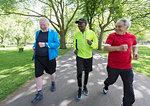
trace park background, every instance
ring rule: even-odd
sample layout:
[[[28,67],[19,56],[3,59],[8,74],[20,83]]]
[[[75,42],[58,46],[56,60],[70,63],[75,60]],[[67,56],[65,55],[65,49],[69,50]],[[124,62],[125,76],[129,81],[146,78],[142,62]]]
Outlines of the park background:
[[[31,49],[34,42],[35,34],[36,31],[39,30],[39,18],[44,17],[48,18],[50,22],[50,27],[58,32],[60,39],[61,44],[59,50],[59,55],[62,55],[72,48],[74,34],[78,29],[75,21],[83,17],[87,19],[88,23],[88,28],[94,31],[98,38],[98,50],[94,50],[106,56],[107,56],[107,52],[103,52],[103,44],[105,43],[106,39],[110,33],[114,32],[115,24],[117,20],[123,17],[126,17],[132,21],[131,27],[128,32],[135,34],[138,42],[139,48],[140,60],[132,60],[133,69],[138,72],[139,72],[148,77],[150,77],[150,69],[149,65],[150,61],[150,1],[148,0],[0,0],[0,102],[6,98],[15,91],[21,86],[28,81],[34,78],[34,65],[32,61],[31,61],[33,53]]]

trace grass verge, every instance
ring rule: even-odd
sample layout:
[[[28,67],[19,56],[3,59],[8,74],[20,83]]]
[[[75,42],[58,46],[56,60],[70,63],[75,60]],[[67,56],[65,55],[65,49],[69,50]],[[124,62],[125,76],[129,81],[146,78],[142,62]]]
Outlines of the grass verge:
[[[140,56],[140,57],[138,60],[134,60],[133,58],[132,62],[133,70],[137,71],[138,72],[143,74],[144,75],[148,76],[150,79],[150,64],[149,66],[150,60],[150,46],[139,46],[139,48],[138,52]],[[107,57],[108,56],[108,52],[101,50],[94,50],[97,52]]]
[[[24,50],[24,52],[20,53],[19,54],[18,50],[0,50],[0,101],[1,101],[7,97],[9,95],[15,91],[22,85],[29,80],[33,78],[34,78],[34,62],[32,60],[33,53],[32,50]],[[63,55],[64,54],[71,49],[70,47],[67,49],[59,49],[59,55]]]

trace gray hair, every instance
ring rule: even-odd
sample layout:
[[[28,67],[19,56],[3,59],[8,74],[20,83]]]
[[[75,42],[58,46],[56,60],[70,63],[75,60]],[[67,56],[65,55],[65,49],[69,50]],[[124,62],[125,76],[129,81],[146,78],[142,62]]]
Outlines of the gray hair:
[[[123,21],[125,26],[129,26],[128,27],[127,31],[129,29],[131,25],[131,21],[126,18],[123,18],[119,19],[116,23],[116,24],[121,21]]]
[[[41,19],[40,17],[39,23],[42,21],[44,21],[49,24],[50,24],[48,19],[44,17],[42,17]]]

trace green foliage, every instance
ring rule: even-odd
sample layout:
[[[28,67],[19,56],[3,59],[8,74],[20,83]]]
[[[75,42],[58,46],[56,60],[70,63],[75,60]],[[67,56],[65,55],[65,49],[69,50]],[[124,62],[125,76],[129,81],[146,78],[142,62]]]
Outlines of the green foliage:
[[[16,10],[17,9],[16,6],[18,2],[18,0],[1,0],[0,3],[0,9],[4,11],[5,12],[7,12],[11,10],[12,11]]]
[[[10,44],[15,44],[18,42],[15,40],[19,40],[19,42],[24,42],[24,45],[28,40],[32,41],[30,40],[31,38],[33,42],[33,40],[34,30],[32,28],[34,24],[32,20],[31,19],[31,18],[20,16],[12,15],[8,15],[10,16],[1,16],[0,19],[0,38],[1,38],[0,40],[1,44],[4,43],[7,45]]]

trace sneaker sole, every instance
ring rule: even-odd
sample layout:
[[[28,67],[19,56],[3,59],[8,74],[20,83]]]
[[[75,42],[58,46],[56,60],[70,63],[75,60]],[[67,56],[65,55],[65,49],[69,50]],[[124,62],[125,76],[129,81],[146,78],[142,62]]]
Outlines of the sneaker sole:
[[[43,99],[43,96],[42,98],[35,102],[30,101],[32,102],[30,103],[34,103],[32,104],[37,103],[39,102],[39,101]]]
[[[81,101],[80,100],[82,99],[82,95],[79,99],[77,96],[77,100]]]
[[[83,92],[84,95],[87,96],[89,95],[89,93],[85,93]]]

